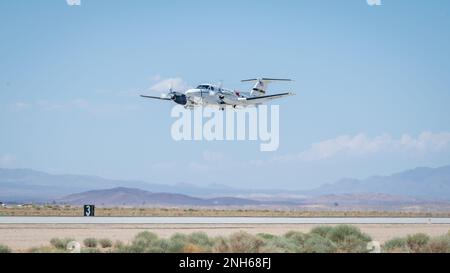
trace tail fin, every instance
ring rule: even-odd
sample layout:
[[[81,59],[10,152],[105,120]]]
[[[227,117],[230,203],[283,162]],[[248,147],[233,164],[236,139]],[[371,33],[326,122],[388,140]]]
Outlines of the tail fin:
[[[268,84],[275,81],[292,81],[289,79],[284,79],[264,78],[256,78],[254,79],[248,79],[240,81],[242,82],[256,82],[251,92],[251,96],[255,97],[260,96],[262,96],[266,94]]]

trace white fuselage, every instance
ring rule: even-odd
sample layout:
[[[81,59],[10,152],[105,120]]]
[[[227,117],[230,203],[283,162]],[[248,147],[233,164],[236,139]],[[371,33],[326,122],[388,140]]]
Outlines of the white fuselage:
[[[228,89],[216,86],[209,84],[203,84],[191,89],[187,90],[185,93],[188,99],[188,106],[204,105],[213,106],[223,107],[227,105],[235,106],[244,105],[245,101],[241,98],[246,98],[250,96],[250,92],[243,92],[235,91]]]

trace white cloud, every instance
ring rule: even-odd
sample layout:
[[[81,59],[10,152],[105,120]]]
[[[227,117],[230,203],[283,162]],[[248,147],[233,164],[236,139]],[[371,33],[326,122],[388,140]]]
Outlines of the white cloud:
[[[162,76],[158,74],[151,76],[151,78],[150,78],[152,82],[157,82],[161,80],[162,78]]]
[[[422,152],[440,152],[445,151],[449,148],[450,144],[450,133],[446,132],[441,133],[423,132],[415,139],[407,134],[403,135],[401,139],[399,144],[403,147],[409,150],[416,150]]]
[[[70,6],[80,6],[81,4],[81,0],[66,0],[66,3]]]
[[[353,136],[344,135],[336,138],[312,144],[309,149],[299,154],[299,158],[308,161],[326,159],[342,154],[349,155],[361,155],[374,154],[387,151],[394,152],[418,152],[422,153],[441,152],[446,151],[450,146],[450,133],[445,132],[441,133],[423,132],[416,137],[406,134],[402,135],[398,140],[386,134],[370,138],[364,134],[360,134]]]
[[[284,155],[273,158],[273,161],[292,161],[296,160],[307,161],[316,161],[328,159],[339,156],[362,156],[386,153],[392,153],[412,155],[413,153],[423,155],[433,153],[448,152],[450,147],[450,132],[434,133],[425,131],[415,137],[408,134],[403,134],[400,138],[395,138],[388,134],[383,134],[378,136],[370,137],[362,133],[353,136],[347,135],[338,136],[338,137],[314,143],[306,150],[297,154]]]
[[[13,166],[16,161],[15,157],[7,154],[8,155],[1,155],[0,158],[0,167],[3,168],[9,168],[13,167]]]
[[[343,135],[336,138],[327,140],[312,144],[310,148],[299,154],[299,158],[303,160],[310,161],[325,159],[330,158],[336,155],[341,154],[361,155],[379,152],[383,148],[392,144],[393,142],[392,138],[388,135],[383,135],[372,138],[367,137],[365,134],[359,134],[354,136]]]
[[[156,83],[150,87],[150,90],[155,92],[162,93],[166,93],[169,91],[170,87],[172,87],[174,91],[184,92],[185,91],[190,88],[189,87],[189,86],[183,79],[179,78],[169,78],[163,79],[159,76],[157,76],[157,83]]]
[[[15,102],[17,103],[13,103],[10,108],[15,111],[19,111],[24,110],[30,107],[30,104],[22,102]]]
[[[366,0],[368,5],[373,6],[380,6],[381,4],[381,0]]]

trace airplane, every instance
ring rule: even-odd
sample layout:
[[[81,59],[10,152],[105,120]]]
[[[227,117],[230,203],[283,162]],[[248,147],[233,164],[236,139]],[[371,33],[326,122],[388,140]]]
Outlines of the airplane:
[[[218,85],[210,84],[200,84],[195,88],[187,90],[184,93],[175,91],[170,86],[168,94],[163,94],[159,97],[146,95],[140,95],[141,97],[161,100],[172,101],[180,105],[182,105],[187,109],[192,109],[198,106],[206,106],[218,108],[223,111],[226,106],[231,106],[234,108],[260,105],[271,100],[294,95],[294,93],[288,92],[273,94],[266,94],[268,84],[272,82],[278,82],[293,81],[290,79],[261,78],[253,78],[251,79],[242,80],[241,82],[255,82],[255,84],[251,91],[247,92],[240,92],[240,91],[222,88],[222,84]]]

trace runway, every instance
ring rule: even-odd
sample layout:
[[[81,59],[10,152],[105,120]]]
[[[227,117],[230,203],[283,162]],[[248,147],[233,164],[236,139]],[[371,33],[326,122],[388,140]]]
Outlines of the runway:
[[[0,218],[0,224],[450,224],[450,218],[416,218],[360,217],[328,217],[306,218],[296,217],[298,218],[274,217],[24,217],[20,216],[14,217],[4,216]]]

